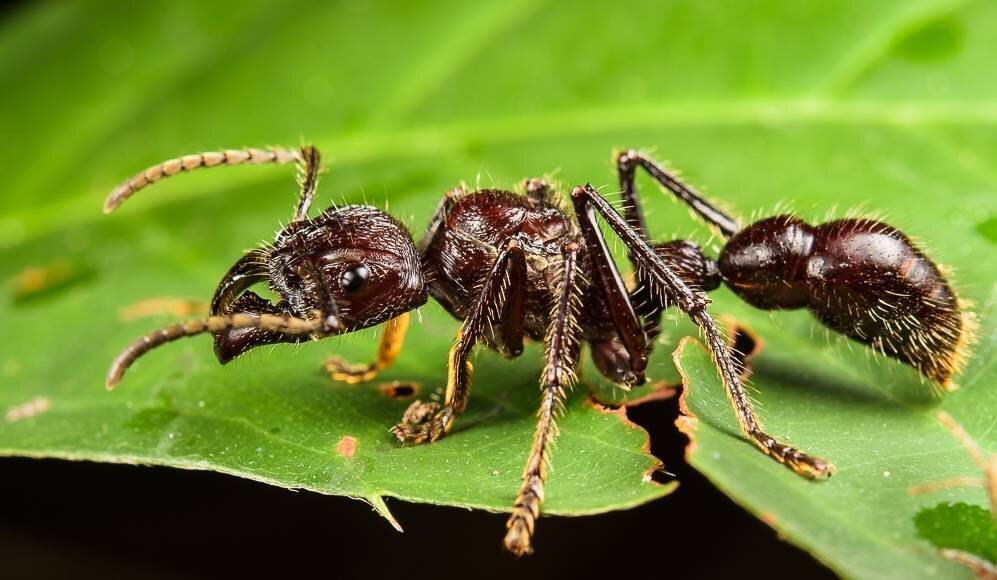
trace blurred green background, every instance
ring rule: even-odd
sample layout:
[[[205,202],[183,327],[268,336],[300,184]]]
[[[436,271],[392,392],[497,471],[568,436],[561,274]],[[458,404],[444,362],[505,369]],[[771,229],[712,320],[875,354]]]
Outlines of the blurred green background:
[[[744,217],[790,206],[811,221],[861,206],[921,240],[936,259],[955,268],[960,287],[982,314],[985,335],[967,377],[979,386],[990,385],[991,313],[997,237],[997,74],[997,3],[929,1],[555,3],[533,0],[487,3],[445,2],[37,3],[8,8],[0,25],[0,176],[0,279],[6,284],[0,314],[9,329],[0,340],[1,405],[8,410],[42,393],[54,402],[46,418],[0,426],[0,448],[6,453],[149,461],[232,470],[246,465],[257,445],[237,431],[172,421],[204,402],[238,416],[280,416],[287,438],[320,448],[359,418],[347,412],[301,411],[303,405],[343,405],[374,417],[364,429],[386,429],[399,410],[364,394],[332,395],[314,367],[333,346],[310,346],[300,355],[260,353],[223,370],[214,365],[205,338],[145,358],[123,391],[109,396],[99,388],[106,363],[126,341],[169,318],[119,322],[118,308],[152,296],[207,298],[227,266],[289,217],[295,190],[287,168],[238,168],[178,177],[144,192],[111,218],[100,214],[101,199],[119,180],[152,163],[189,152],[239,146],[317,144],[327,165],[316,204],[366,201],[389,209],[419,233],[441,194],[458,183],[509,188],[527,176],[550,174],[565,187],[586,181],[615,190],[611,152],[620,147],[646,148]],[[748,309],[723,290],[715,295],[716,311],[732,313],[765,331],[770,357],[757,380],[770,426],[862,470],[863,483],[884,470],[880,463],[864,464],[840,420],[851,416],[856,428],[877,420],[848,406],[877,400],[862,385],[885,384],[891,398],[921,388],[909,371],[827,341],[803,313],[773,316]],[[921,439],[931,417],[921,408],[915,422],[886,426],[868,436],[904,447],[938,451],[893,483],[889,502],[902,502],[907,484],[973,468],[939,427]],[[498,436],[528,441],[536,352],[514,366],[482,354],[483,367],[513,377],[512,413],[464,440],[469,447]],[[442,380],[446,347],[457,325],[429,306],[396,375],[430,384]],[[522,448],[509,451],[507,474],[484,493],[476,480],[456,491],[445,484],[419,494],[394,481],[365,494],[499,507],[514,490]],[[808,528],[805,523],[780,530],[850,576],[879,574],[830,528]],[[958,575],[959,569],[938,561],[905,512],[878,531],[911,569]],[[690,237],[716,250],[718,241],[655,188],[642,181],[649,219],[657,235]],[[285,459],[249,468],[252,478],[329,487],[329,473],[291,453]],[[951,405],[976,411],[960,418],[985,446],[995,444],[990,399],[961,394]],[[27,299],[16,297],[24,269],[56,265],[70,272],[63,284]],[[550,507],[568,509],[593,474],[563,468],[551,483]],[[760,467],[757,481],[706,463],[696,465],[729,492],[734,481],[783,482],[777,468]],[[855,486],[804,492],[825,509],[865,491]],[[587,499],[605,506],[631,505],[660,493],[639,490]],[[343,339],[334,349],[356,358],[369,354],[374,333]],[[474,415],[488,416],[503,390],[485,379]],[[189,447],[164,443],[167,431],[182,428],[203,438]],[[841,404],[784,387],[793,380],[842,397]],[[572,466],[586,457],[566,426],[564,458]],[[759,514],[770,500],[741,490],[733,495]],[[654,367],[661,378],[675,376],[664,345]],[[234,438],[229,462],[208,456],[227,445],[220,435]],[[944,498],[984,504],[984,497],[954,491]],[[577,432],[596,425],[579,413]],[[618,435],[635,448],[641,437]],[[822,382],[830,370],[846,378]]]

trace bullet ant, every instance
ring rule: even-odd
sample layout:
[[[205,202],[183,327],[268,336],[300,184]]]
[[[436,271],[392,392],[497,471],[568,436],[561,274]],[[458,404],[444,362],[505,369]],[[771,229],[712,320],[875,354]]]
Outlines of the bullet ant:
[[[491,189],[472,191],[456,188],[442,198],[418,246],[402,223],[376,208],[361,205],[333,206],[312,219],[307,215],[319,181],[319,150],[309,146],[299,150],[248,149],[190,155],[151,167],[115,188],[103,207],[109,213],[142,188],[165,177],[207,166],[297,162],[300,192],[292,221],[277,233],[275,241],[246,253],[226,274],[215,291],[208,317],[164,327],[131,343],[112,364],[106,383],[112,389],[137,357],[166,342],[206,332],[214,335],[214,351],[222,364],[257,346],[334,336],[386,323],[375,363],[351,366],[335,358],[325,364],[334,379],[357,383],[371,379],[399,355],[410,312],[432,297],[461,323],[449,355],[448,381],[443,403],[415,401],[392,432],[404,444],[431,442],[447,434],[469,400],[473,368],[468,358],[479,342],[507,357],[520,356],[526,336],[545,345],[539,418],[520,489],[507,525],[505,547],[516,555],[528,554],[542,499],[550,445],[556,434],[555,415],[575,377],[581,345],[587,343],[597,369],[610,380],[626,386],[642,385],[663,310],[676,305],[699,326],[747,438],[766,454],[807,479],[831,475],[832,464],[782,443],[765,432],[757,419],[723,334],[707,310],[707,293],[725,284],[750,305],[766,310],[806,308],[825,326],[909,365],[945,390],[952,387],[950,379],[960,367],[971,334],[958,300],[937,266],[900,231],[871,219],[841,219],[813,227],[790,214],[771,217],[744,227],[649,157],[629,149],[616,157],[624,204],[623,216],[592,185],[576,186],[571,193],[574,217],[561,207],[553,189],[542,179],[527,179],[523,194]],[[638,166],[727,239],[716,261],[690,241],[651,242],[634,181]],[[597,223],[598,214],[624,243],[636,274],[636,290],[627,288]],[[274,304],[248,289],[264,281],[279,298]]]

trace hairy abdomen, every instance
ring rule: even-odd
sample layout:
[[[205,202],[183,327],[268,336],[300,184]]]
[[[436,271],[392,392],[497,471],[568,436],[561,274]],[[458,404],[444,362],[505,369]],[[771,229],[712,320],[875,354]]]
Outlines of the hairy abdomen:
[[[967,332],[957,297],[936,265],[915,247],[905,235],[888,225],[869,219],[847,219],[811,226],[792,216],[778,216],[753,224],[731,237],[719,260],[720,269],[726,283],[746,301],[759,308],[770,309],[808,308],[823,324],[886,355],[911,365],[931,380],[945,386],[960,364],[967,339]]]

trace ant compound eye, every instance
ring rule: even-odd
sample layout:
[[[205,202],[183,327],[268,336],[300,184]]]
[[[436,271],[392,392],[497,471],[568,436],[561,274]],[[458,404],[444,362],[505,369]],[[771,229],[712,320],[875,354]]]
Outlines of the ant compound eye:
[[[361,264],[343,272],[340,278],[340,285],[344,292],[348,294],[354,294],[363,288],[369,276],[369,269],[364,265]]]

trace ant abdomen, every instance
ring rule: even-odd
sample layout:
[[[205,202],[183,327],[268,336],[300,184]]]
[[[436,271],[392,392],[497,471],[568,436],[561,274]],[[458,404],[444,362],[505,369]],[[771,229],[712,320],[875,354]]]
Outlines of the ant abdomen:
[[[884,223],[868,219],[842,219],[812,227],[796,217],[783,215],[760,221],[733,234],[719,258],[720,272],[728,286],[748,303],[763,309],[789,309],[806,307],[827,327],[912,366],[928,378],[948,388],[949,379],[961,362],[966,333],[957,298],[937,266],[914,246],[903,233]]]

